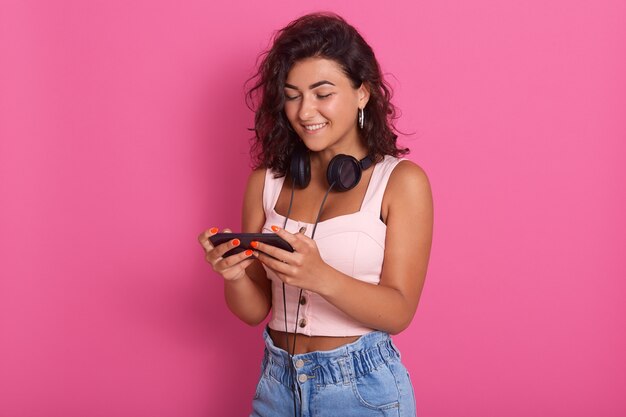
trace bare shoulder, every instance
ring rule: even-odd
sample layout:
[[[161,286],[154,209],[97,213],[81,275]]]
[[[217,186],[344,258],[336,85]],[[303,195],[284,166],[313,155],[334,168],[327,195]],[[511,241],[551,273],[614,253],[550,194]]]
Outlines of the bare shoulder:
[[[396,166],[392,172],[384,195],[383,204],[385,206],[394,205],[402,202],[413,203],[431,204],[432,196],[430,182],[426,173],[419,165],[409,160],[403,160]]]
[[[251,172],[248,178],[248,182],[247,189],[253,188],[256,191],[260,191],[261,195],[263,191],[266,169],[261,167],[256,169]]]
[[[248,178],[245,194],[244,203],[245,205],[248,201],[253,202],[261,203],[263,194],[266,170],[265,168],[257,168],[251,172]]]
[[[389,183],[391,186],[395,183],[403,183],[407,181],[413,182],[416,185],[420,185],[424,186],[429,185],[427,174],[419,165],[409,160],[401,160],[392,172]]]
[[[242,223],[244,231],[251,232],[257,232],[261,230],[265,219],[265,214],[263,210],[263,194],[266,169],[264,168],[257,168],[250,173],[244,197],[242,219]]]

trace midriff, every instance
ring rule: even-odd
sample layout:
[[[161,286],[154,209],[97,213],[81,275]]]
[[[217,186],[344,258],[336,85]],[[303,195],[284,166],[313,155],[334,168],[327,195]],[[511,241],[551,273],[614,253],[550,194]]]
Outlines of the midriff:
[[[301,334],[297,334],[296,341],[295,351],[291,352],[293,345],[293,333],[287,333],[270,329],[268,330],[275,346],[294,354],[298,354],[309,353],[315,351],[321,351],[332,350],[347,344],[354,342],[360,338],[360,336],[334,337],[326,336],[308,336]]]

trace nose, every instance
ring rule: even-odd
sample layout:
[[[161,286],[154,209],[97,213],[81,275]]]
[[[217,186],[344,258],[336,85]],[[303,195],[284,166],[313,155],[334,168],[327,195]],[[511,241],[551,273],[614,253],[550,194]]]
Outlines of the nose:
[[[312,99],[311,99],[303,95],[301,102],[300,107],[298,111],[298,116],[301,121],[306,121],[312,119],[315,115],[316,109]]]

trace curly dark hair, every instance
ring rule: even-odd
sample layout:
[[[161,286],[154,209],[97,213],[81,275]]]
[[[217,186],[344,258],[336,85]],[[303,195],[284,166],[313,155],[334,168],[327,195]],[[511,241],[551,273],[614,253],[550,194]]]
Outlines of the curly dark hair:
[[[248,105],[255,113],[255,136],[252,140],[251,153],[254,166],[270,168],[280,176],[285,175],[288,169],[292,152],[301,141],[291,127],[284,112],[285,97],[284,88],[288,73],[296,61],[311,57],[318,57],[332,60],[338,63],[350,80],[353,87],[358,88],[364,81],[369,87],[370,97],[366,107],[366,122],[360,133],[367,147],[369,156],[378,162],[384,155],[402,156],[410,151],[406,148],[397,148],[397,130],[392,122],[397,118],[396,109],[391,102],[392,90],[384,80],[373,50],[365,41],[356,29],[335,13],[324,12],[305,15],[293,21],[274,35],[271,48],[259,56],[258,72],[247,81],[255,83],[248,91],[246,97]]]

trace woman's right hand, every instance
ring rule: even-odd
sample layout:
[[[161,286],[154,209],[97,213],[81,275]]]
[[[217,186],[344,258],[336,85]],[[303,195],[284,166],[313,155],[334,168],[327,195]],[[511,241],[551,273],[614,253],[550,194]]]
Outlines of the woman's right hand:
[[[252,257],[252,250],[243,251],[243,252],[223,258],[222,255],[231,249],[239,245],[240,243],[239,239],[234,239],[214,247],[210,242],[209,237],[214,235],[219,231],[216,227],[205,231],[198,236],[198,239],[205,252],[205,259],[212,267],[215,272],[219,274],[227,281],[234,281],[246,276],[246,268],[256,259]],[[224,229],[222,233],[231,233],[231,229]]]

